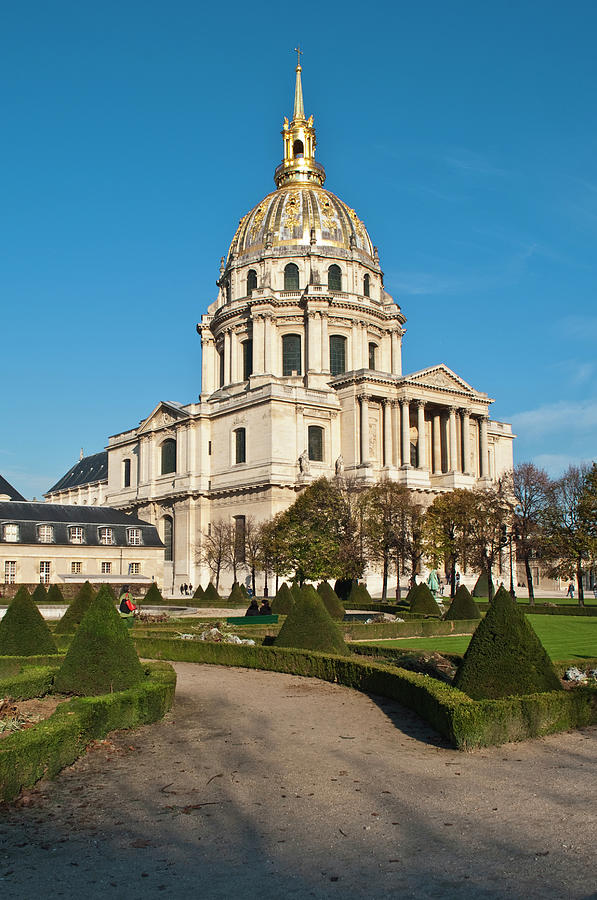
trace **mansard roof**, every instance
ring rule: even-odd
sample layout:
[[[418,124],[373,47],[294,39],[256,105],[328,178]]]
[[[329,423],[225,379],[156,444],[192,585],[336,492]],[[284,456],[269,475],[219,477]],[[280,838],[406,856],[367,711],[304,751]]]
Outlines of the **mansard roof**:
[[[108,474],[108,455],[106,450],[98,453],[88,456],[82,458],[57,482],[48,490],[44,496],[60,491],[66,490],[101,481],[107,480]]]
[[[10,497],[11,501],[25,501],[25,498],[0,474],[0,495],[6,495]]]

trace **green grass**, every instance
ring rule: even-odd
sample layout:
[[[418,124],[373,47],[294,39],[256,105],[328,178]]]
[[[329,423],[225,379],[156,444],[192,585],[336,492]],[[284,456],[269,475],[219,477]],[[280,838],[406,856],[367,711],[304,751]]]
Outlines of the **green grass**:
[[[593,619],[560,617],[551,617],[531,614],[527,617],[551,658],[557,660],[590,657],[597,657],[597,620]],[[408,638],[383,641],[366,642],[376,646],[393,646],[407,649],[414,648],[440,652],[463,654],[468,646],[470,635],[427,638]]]

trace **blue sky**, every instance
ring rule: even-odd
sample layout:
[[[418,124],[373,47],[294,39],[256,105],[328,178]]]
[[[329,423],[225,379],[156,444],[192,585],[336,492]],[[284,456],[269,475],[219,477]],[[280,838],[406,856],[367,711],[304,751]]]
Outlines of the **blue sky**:
[[[293,5],[205,4],[183,0],[104,0],[100,2],[24,2],[4,5],[0,47],[2,98],[0,264],[2,389],[0,393],[0,472],[29,498],[42,495],[79,457],[103,449],[108,435],[136,424],[163,398],[191,402],[200,390],[200,344],[194,326],[214,296],[219,264],[241,216],[273,188],[273,171],[281,157],[280,123],[291,111],[296,43],[302,43],[306,111],[316,117],[319,161],[327,168],[327,186],[357,210],[379,248],[386,285],[408,317],[404,349],[405,372],[443,361],[473,385],[496,398],[491,415],[514,423],[516,461],[533,460],[557,473],[570,462],[595,458],[597,451],[597,255],[597,128],[595,99],[597,6],[594,2],[513,2],[325,3],[308,13]]]

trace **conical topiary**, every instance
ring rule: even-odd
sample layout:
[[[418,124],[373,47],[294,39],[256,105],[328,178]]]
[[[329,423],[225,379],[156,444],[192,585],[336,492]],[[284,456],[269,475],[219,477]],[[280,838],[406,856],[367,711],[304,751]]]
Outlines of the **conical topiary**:
[[[290,589],[295,602],[300,598],[301,594],[301,586],[297,582],[293,582]]]
[[[334,591],[343,605],[347,605],[349,596],[353,586],[353,580],[348,578],[344,578],[340,579],[337,579],[334,585]]]
[[[323,581],[318,586],[317,591],[320,595],[325,606],[332,619],[337,620],[343,620],[345,614],[345,610],[340,600],[330,585],[327,581]]]
[[[358,609],[362,603],[368,604],[372,603],[372,599],[365,585],[356,581],[352,587],[350,594],[348,598],[347,605],[352,609]]]
[[[245,599],[249,599],[249,595],[248,590],[245,584],[241,582],[240,586],[241,592],[242,592]]]
[[[495,699],[516,695],[522,695],[563,689],[546,651],[523,612],[501,586],[486,615],[479,624],[471,640],[453,685],[474,699]]]
[[[403,602],[408,605],[410,605],[414,597],[419,585],[415,581],[410,587],[405,598]]]
[[[272,613],[280,615],[288,615],[291,611],[295,604],[295,597],[286,583],[282,583],[278,591],[271,604]]]
[[[314,588],[310,585],[303,588],[300,594],[274,642],[276,647],[289,647],[301,649],[308,649],[345,655],[349,653],[341,631],[337,623],[333,621],[326,609],[320,596]]]
[[[215,587],[212,582],[210,582],[204,593],[204,600],[208,603],[213,606],[217,606],[221,605],[221,599]]]
[[[233,586],[228,598],[228,602],[235,604],[240,604],[245,605],[247,598],[244,594],[238,582],[234,582]]]
[[[95,593],[89,581],[86,581],[80,589],[76,597],[68,607],[64,614],[56,626],[55,631],[57,634],[70,633],[75,631],[90,606],[92,601],[95,597]]]
[[[472,597],[483,598],[489,598],[489,581],[486,573],[481,573],[476,582],[472,592]],[[493,582],[491,582],[492,586],[492,593],[493,591]]]
[[[33,601],[38,604],[47,602],[47,592],[45,586],[41,583],[39,583],[34,590],[32,596]]]
[[[143,600],[143,605],[162,604],[164,603],[163,597],[156,583],[152,582]]]
[[[412,595],[410,605],[410,612],[417,615],[424,616],[440,616],[440,610],[436,601],[428,585],[424,583],[420,583]]]
[[[203,600],[205,596],[205,592],[202,587],[201,585],[198,585],[193,595],[193,599],[202,600]]]
[[[460,585],[444,618],[446,620],[460,620],[481,619],[481,614],[469,591],[465,585]]]
[[[47,594],[47,601],[51,603],[64,604],[64,597],[60,588],[57,584],[52,584],[49,588]]]
[[[0,621],[0,656],[50,654],[58,652],[46,623],[33,600],[26,587],[21,585]]]
[[[127,689],[139,683],[144,677],[143,670],[126,626],[116,609],[105,585],[102,586],[78,627],[62,665],[56,676],[54,685],[56,691],[84,695],[97,695]]]
[[[110,598],[111,598],[114,603],[116,603],[117,599],[116,593],[113,585],[108,583],[104,583],[104,586],[106,589]]]

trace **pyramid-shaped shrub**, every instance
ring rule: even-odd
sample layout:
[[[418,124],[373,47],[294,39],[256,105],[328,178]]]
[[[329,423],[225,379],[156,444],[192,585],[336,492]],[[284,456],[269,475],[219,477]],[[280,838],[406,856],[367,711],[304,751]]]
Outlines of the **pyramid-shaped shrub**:
[[[164,600],[162,595],[156,583],[152,582],[147,592],[143,601],[143,605],[163,604]]]
[[[440,610],[436,601],[431,591],[425,582],[418,584],[411,597],[410,608],[411,613],[422,616],[440,616]]]
[[[460,620],[481,619],[481,614],[477,605],[471,596],[470,592],[465,585],[460,585],[444,618],[446,620]]]
[[[280,615],[288,615],[291,611],[295,604],[294,596],[287,584],[285,582],[279,587],[278,591],[271,604],[272,613]]]
[[[293,582],[290,589],[295,602],[300,598],[301,594],[301,586],[297,582]]]
[[[240,586],[241,592],[242,592],[245,599],[249,599],[249,595],[248,590],[245,584],[241,582]]]
[[[105,585],[103,585],[80,623],[61,667],[55,678],[55,691],[85,695],[97,695],[127,689],[139,683],[145,675],[126,626],[116,609]]]
[[[474,699],[492,699],[563,689],[549,657],[523,612],[502,586],[498,591],[486,615],[479,624],[471,640],[453,685]]]
[[[489,581],[486,573],[481,573],[476,582],[472,592],[472,596],[478,598],[489,598]],[[492,591],[493,589],[493,581],[492,583]]]
[[[365,585],[357,582],[356,581],[353,585],[348,598],[347,605],[351,608],[358,609],[361,603],[370,604],[372,599]]]
[[[0,621],[0,656],[11,655],[23,655],[52,654],[57,652],[53,639],[46,623],[33,600],[26,587],[21,586],[8,607],[4,616]]]
[[[300,594],[274,642],[276,647],[283,647],[314,650],[344,655],[348,655],[349,652],[338,624],[333,620],[327,611],[320,596],[314,588],[310,585],[303,588]]]
[[[209,604],[216,607],[221,605],[221,599],[215,587],[212,582],[210,582],[204,593],[204,600]]]
[[[52,584],[49,588],[47,594],[47,601],[53,603],[62,604],[65,602],[64,597],[60,588],[57,584]]]
[[[228,602],[235,604],[246,604],[247,598],[243,592],[238,582],[234,582],[233,586],[228,598]]]
[[[410,605],[417,590],[419,585],[415,583],[409,589],[406,596],[402,602],[410,606]]]
[[[47,592],[45,586],[41,583],[39,583],[34,590],[32,596],[33,601],[38,604],[47,602]]]
[[[205,598],[205,592],[202,587],[201,585],[198,585],[193,595],[193,599],[202,600]]]
[[[323,581],[318,586],[317,590],[326,608],[332,619],[341,621],[344,618],[345,610],[340,600],[330,585],[327,581]]]
[[[80,589],[77,595],[67,609],[55,628],[57,634],[71,633],[75,631],[90,606],[92,601],[95,597],[95,593],[89,581],[86,581]]]

